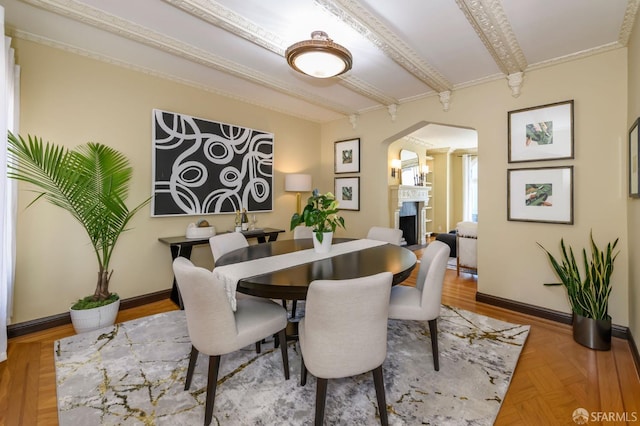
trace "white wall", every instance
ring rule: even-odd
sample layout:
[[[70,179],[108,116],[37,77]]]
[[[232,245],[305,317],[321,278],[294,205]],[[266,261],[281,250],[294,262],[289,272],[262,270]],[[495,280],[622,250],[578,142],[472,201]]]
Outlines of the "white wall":
[[[363,171],[361,209],[367,213],[344,214],[350,232],[361,235],[372,222],[384,223],[388,221],[385,210],[387,194],[385,190],[387,161],[387,147],[382,141],[421,121],[469,127],[478,131],[479,185],[479,263],[478,292],[565,312],[571,312],[563,287],[544,287],[542,283],[557,281],[543,252],[535,243],[540,242],[553,251],[558,250],[560,237],[578,248],[586,247],[591,229],[597,242],[605,244],[619,236],[621,252],[616,262],[610,310],[615,324],[628,325],[628,261],[626,213],[627,204],[625,171],[627,75],[626,49],[619,49],[583,59],[533,71],[527,72],[520,97],[513,98],[505,79],[454,91],[449,112],[444,112],[435,96],[400,105],[395,123],[383,109],[360,115],[355,131],[346,118],[323,126],[322,139],[322,167],[325,171],[327,186],[332,164],[333,141],[351,137],[361,137]],[[562,101],[575,100],[575,160],[509,164],[507,160],[507,111]],[[513,168],[574,165],[574,225],[564,225],[507,221],[506,192],[507,169]]]
[[[143,74],[18,39],[15,47],[22,70],[21,131],[23,135],[34,134],[52,142],[72,147],[90,141],[107,144],[121,151],[130,158],[134,170],[129,205],[133,206],[149,196],[151,187],[151,111],[157,108],[272,132],[275,136],[274,212],[257,214],[258,225],[288,229],[290,217],[295,210],[295,194],[284,192],[284,174],[291,172],[318,173],[320,125]],[[21,322],[64,312],[77,299],[93,293],[97,271],[97,263],[83,230],[67,213],[42,201],[24,210],[33,197],[22,185],[19,200],[18,240],[14,322]],[[170,248],[157,241],[158,237],[184,235],[187,224],[196,221],[200,217],[150,218],[150,208],[145,208],[131,222],[132,230],[122,235],[112,259],[113,275],[110,288],[124,298],[142,295],[170,288],[172,279]],[[234,215],[215,215],[206,217],[219,231],[233,228]],[[213,266],[209,247],[194,248],[193,260],[204,266]],[[280,238],[291,238],[289,232]]]

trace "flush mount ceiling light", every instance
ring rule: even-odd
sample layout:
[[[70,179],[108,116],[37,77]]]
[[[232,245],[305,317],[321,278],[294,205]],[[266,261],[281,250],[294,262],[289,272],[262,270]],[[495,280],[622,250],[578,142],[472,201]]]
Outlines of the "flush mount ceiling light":
[[[311,40],[307,40],[293,44],[286,51],[285,56],[289,65],[295,70],[307,75],[318,78],[327,78],[339,75],[344,73],[351,69],[352,65],[352,55],[347,49],[340,45],[333,42],[328,36],[328,34],[322,31],[315,31],[311,33]]]

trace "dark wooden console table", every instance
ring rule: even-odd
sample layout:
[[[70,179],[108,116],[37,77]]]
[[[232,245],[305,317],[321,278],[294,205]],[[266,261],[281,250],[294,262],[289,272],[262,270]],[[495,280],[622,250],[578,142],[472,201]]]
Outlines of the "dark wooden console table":
[[[173,237],[162,237],[157,239],[161,242],[170,246],[172,261],[181,256],[189,259],[191,255],[193,246],[204,245],[208,245],[210,237],[200,238],[187,238],[184,236],[177,236]],[[279,233],[286,232],[282,229],[268,228],[261,228],[261,229],[242,231],[241,233],[248,239],[256,238],[258,243],[262,243],[276,241]],[[176,282],[175,277],[173,279],[171,295],[171,300],[182,308],[182,304]]]

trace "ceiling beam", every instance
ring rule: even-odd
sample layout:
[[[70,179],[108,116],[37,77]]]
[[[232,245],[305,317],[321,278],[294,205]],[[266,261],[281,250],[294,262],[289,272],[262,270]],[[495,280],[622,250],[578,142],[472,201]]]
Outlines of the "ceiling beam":
[[[507,75],[523,72],[527,66],[527,62],[499,0],[455,0],[472,26],[501,71]]]
[[[309,92],[293,87],[282,81],[271,77],[256,70],[226,59],[222,57],[179,41],[150,29],[136,24],[74,0],[20,0],[26,3],[106,31],[164,52],[219,71],[321,107],[347,116],[355,112],[350,108]]]
[[[212,24],[284,58],[287,43],[276,34],[265,29],[256,23],[245,18],[213,0],[162,0],[167,3],[206,22]],[[347,73],[337,77],[343,86],[360,95],[383,105],[397,104],[398,100],[378,90],[371,85]]]
[[[452,84],[432,66],[421,59],[419,55],[398,36],[379,20],[360,3],[356,0],[314,0],[319,4],[376,46],[386,55],[425,84],[437,92],[443,92],[452,90]]]

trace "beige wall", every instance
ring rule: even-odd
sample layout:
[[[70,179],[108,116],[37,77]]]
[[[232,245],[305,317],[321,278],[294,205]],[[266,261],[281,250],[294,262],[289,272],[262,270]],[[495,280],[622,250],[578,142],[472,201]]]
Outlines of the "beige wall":
[[[629,324],[627,209],[634,205],[627,202],[625,181],[627,114],[627,71],[626,48],[526,73],[520,97],[512,97],[505,79],[454,91],[449,112],[444,112],[436,95],[399,106],[395,122],[383,108],[361,115],[354,130],[347,118],[321,126],[160,79],[16,39],[16,48],[22,71],[21,133],[39,134],[49,140],[73,146],[91,140],[106,143],[120,149],[131,158],[135,169],[131,202],[147,197],[150,189],[150,121],[152,108],[159,108],[269,131],[275,133],[275,212],[259,215],[259,225],[285,227],[295,207],[295,196],[283,192],[283,172],[307,171],[314,175],[314,186],[323,191],[332,190],[334,142],[355,137],[361,138],[361,211],[343,211],[348,229],[337,235],[364,236],[371,225],[389,222],[388,201],[388,145],[419,122],[431,122],[469,127],[478,131],[479,179],[479,268],[478,291],[569,313],[565,290],[541,285],[555,277],[536,241],[552,249],[557,248],[561,235],[571,244],[585,246],[592,228],[599,243],[620,237],[621,251],[613,277],[615,282],[610,308],[615,324]],[[575,165],[575,222],[573,226],[506,221],[506,169],[520,166],[507,164],[507,111],[569,99],[575,99],[575,160],[533,163],[526,166]],[[71,218],[45,203],[23,210],[31,196],[21,192],[18,231],[18,259],[14,323],[63,312],[74,299],[92,290],[95,264],[85,238]],[[115,257],[112,289],[126,298],[168,288],[171,278],[169,250],[157,241],[158,236],[179,235],[194,218],[150,218],[147,211],[133,220],[134,229],[120,241]],[[220,229],[230,228],[232,216],[215,216],[210,220]],[[211,263],[207,248],[195,252],[196,261]]]
[[[129,198],[131,206],[149,196],[151,185],[151,110],[157,108],[267,131],[275,133],[274,212],[258,214],[258,226],[269,226],[287,229],[290,216],[295,211],[295,195],[284,192],[283,174],[289,172],[306,172],[318,175],[320,125],[147,75],[18,39],[14,39],[18,60],[22,70],[21,135],[34,134],[52,142],[73,146],[89,141],[102,142],[122,151],[130,158],[134,169],[132,190]],[[21,190],[19,197],[18,244],[14,312],[13,323],[65,312],[73,301],[94,291],[97,264],[83,231],[67,213],[41,202],[25,210],[26,204],[34,198],[32,194]],[[112,259],[113,275],[111,289],[125,299],[169,288],[172,280],[170,249],[156,240],[162,236],[184,235],[187,224],[196,221],[199,217],[151,218],[147,207],[133,221],[132,230],[121,237]],[[215,215],[206,217],[217,229],[226,230],[233,226],[233,215]],[[194,260],[203,265],[213,265],[209,249],[205,246],[194,250]]]
[[[636,20],[628,48],[628,104],[627,127],[628,129],[640,115],[640,24]],[[628,299],[629,319],[629,326],[636,342],[640,337],[640,263],[636,262],[630,262],[629,275],[629,295]],[[628,225],[629,229],[628,236],[629,259],[640,259],[640,199],[630,199],[627,203]]]
[[[327,172],[326,179],[330,179],[333,141],[351,137],[361,137],[363,168],[362,172],[361,207],[367,214],[353,212],[344,215],[351,231],[361,235],[372,222],[386,223],[385,209],[387,193],[384,189],[387,177],[379,171],[387,169],[387,138],[423,121],[474,128],[478,133],[479,181],[479,267],[478,290],[483,293],[570,313],[564,288],[558,287],[544,287],[542,283],[554,281],[555,277],[542,251],[535,243],[540,242],[552,250],[558,250],[560,236],[575,247],[586,247],[591,228],[598,242],[605,243],[619,237],[621,250],[613,277],[615,282],[610,307],[614,323],[628,325],[628,266],[625,171],[627,75],[626,49],[619,49],[583,59],[533,71],[527,72],[519,98],[512,97],[505,79],[452,92],[450,111],[444,112],[436,96],[400,105],[394,122],[383,108],[360,116],[355,131],[347,119],[324,125],[322,131],[322,168]],[[575,160],[511,164],[507,162],[507,111],[570,99],[575,100]],[[574,225],[563,225],[506,221],[506,181],[508,168],[566,165],[575,165],[574,186]]]

